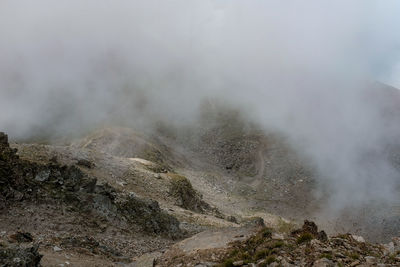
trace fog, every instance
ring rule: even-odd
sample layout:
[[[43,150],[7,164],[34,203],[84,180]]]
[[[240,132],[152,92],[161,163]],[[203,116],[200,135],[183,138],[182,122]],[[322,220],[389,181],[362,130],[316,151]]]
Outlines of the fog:
[[[118,123],[146,126],[157,120],[173,124],[190,124],[195,120],[203,99],[217,99],[242,110],[246,115],[267,130],[273,129],[285,135],[296,149],[310,158],[318,171],[321,183],[326,184],[331,196],[330,206],[336,210],[351,203],[355,205],[377,200],[397,202],[396,187],[399,181],[399,172],[386,154],[386,148],[399,138],[400,126],[382,115],[381,109],[389,98],[364,98],[365,93],[378,81],[400,87],[400,34],[399,1],[287,1],[154,1],[90,0],[82,1],[4,1],[0,3],[0,129],[9,133],[14,138],[29,138],[33,136],[80,132],[103,124]]]

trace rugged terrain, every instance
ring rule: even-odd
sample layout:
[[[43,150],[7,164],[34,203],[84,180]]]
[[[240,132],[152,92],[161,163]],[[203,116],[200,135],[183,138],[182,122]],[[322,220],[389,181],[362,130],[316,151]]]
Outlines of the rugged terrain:
[[[240,115],[230,110],[218,113],[211,110],[211,114],[205,114],[197,129],[174,129],[161,124],[151,133],[140,133],[129,128],[107,127],[76,139],[48,144],[28,141],[9,143],[7,135],[0,133],[0,264],[8,266],[60,266],[215,266],[346,266],[370,265],[399,266],[399,241],[390,239],[398,234],[398,214],[395,209],[388,217],[376,212],[367,220],[357,215],[339,217],[335,222],[315,218],[327,232],[318,232],[316,225],[308,221],[300,228],[305,219],[313,219],[324,200],[313,193],[317,185],[314,171],[303,156],[294,151],[282,136],[272,133],[266,134],[254,125],[244,123]],[[369,243],[377,241],[388,243],[384,245]],[[378,211],[382,207],[368,207]]]

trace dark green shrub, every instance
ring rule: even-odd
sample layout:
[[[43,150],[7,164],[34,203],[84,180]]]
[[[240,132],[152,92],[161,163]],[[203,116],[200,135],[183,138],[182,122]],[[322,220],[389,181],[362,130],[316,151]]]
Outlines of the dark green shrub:
[[[313,239],[314,238],[312,234],[307,232],[302,234],[297,238],[296,242],[297,244],[301,244],[305,242],[307,242]]]

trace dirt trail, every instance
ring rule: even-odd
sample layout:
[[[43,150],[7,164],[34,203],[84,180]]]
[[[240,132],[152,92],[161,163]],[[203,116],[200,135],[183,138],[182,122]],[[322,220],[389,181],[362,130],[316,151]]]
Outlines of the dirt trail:
[[[265,162],[265,158],[264,154],[266,147],[264,143],[262,143],[259,147],[257,153],[257,159],[255,165],[256,171],[257,169],[257,174],[254,176],[246,176],[240,179],[244,182],[248,184],[253,188],[257,188],[262,184],[264,177],[266,165]]]
[[[210,230],[202,232],[180,242],[173,246],[179,249],[186,253],[190,253],[199,250],[218,248],[226,247],[229,243],[234,241],[245,240],[255,232],[255,227],[239,227],[235,228],[229,227],[231,228],[227,228],[216,230]]]

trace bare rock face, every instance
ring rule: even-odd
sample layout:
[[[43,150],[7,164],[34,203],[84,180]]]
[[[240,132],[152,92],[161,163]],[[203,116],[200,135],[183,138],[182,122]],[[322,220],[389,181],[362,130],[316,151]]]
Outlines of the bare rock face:
[[[19,159],[18,155],[16,154],[17,150],[10,148],[7,137],[4,133],[0,133],[0,190],[2,199],[6,205],[13,201],[17,201],[37,199],[40,200],[48,199],[72,202],[80,203],[79,195],[87,193],[93,193],[96,183],[96,179],[85,176],[76,166],[61,166],[55,163],[51,163],[46,165],[42,165]]]
[[[13,168],[14,162],[18,162],[18,157],[15,150],[11,149],[8,142],[8,136],[0,131],[0,197],[2,200],[16,196],[13,188],[14,188],[23,182],[19,176],[15,173]]]

